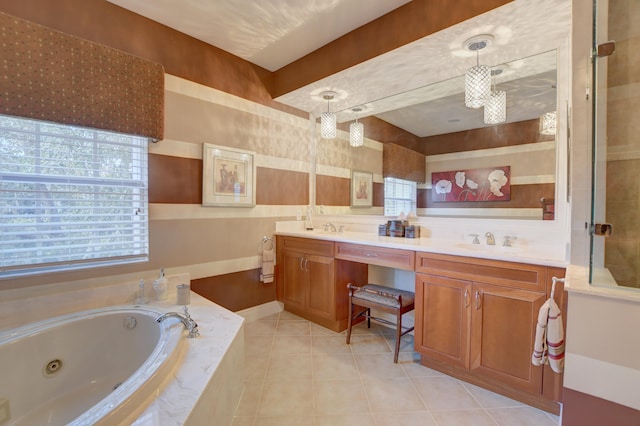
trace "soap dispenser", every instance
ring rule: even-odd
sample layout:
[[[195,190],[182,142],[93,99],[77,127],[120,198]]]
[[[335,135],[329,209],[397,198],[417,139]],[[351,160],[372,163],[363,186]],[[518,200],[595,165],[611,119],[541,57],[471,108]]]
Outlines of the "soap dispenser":
[[[160,301],[167,300],[168,296],[168,280],[165,276],[164,272],[164,268],[161,268],[159,278],[153,281],[153,288],[156,294],[156,300]]]
[[[144,279],[140,279],[139,284],[137,297],[135,298],[134,303],[136,305],[143,305],[148,303],[150,301],[146,298],[145,293],[145,284]]]

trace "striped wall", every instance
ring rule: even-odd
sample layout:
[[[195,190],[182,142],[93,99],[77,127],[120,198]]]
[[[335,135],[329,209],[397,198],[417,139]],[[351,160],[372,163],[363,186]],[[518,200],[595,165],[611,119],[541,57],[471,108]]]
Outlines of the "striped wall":
[[[315,137],[317,131],[315,122],[199,84],[166,74],[165,83],[165,140],[150,146],[149,164],[150,190],[150,229],[153,265],[189,271],[195,291],[233,310],[237,310],[275,299],[274,284],[259,283],[260,254],[262,237],[273,235],[276,220],[294,220],[299,214],[304,215],[314,192],[318,213],[350,213],[350,178],[352,169],[371,172],[381,184],[382,144],[368,140],[365,147],[356,149],[349,146],[346,133],[341,132],[337,139],[325,140]],[[203,143],[213,144],[255,152],[256,184],[256,207],[202,207],[202,159]],[[357,210],[375,213],[377,208]]]
[[[272,235],[276,220],[295,219],[298,214],[304,215],[309,204],[316,204],[316,214],[383,214],[382,142],[392,142],[420,151],[433,145],[378,120],[365,119],[365,147],[350,148],[345,125],[340,128],[337,140],[320,140],[315,117],[274,101],[271,93],[295,67],[272,73],[230,54],[102,0],[65,1],[33,0],[0,0],[1,11],[162,64],[165,69],[165,139],[150,146],[149,163],[150,229],[150,262],[29,277],[0,283],[0,289],[105,279],[122,274],[148,276],[164,266],[170,274],[189,272],[195,290],[234,311],[275,299],[275,286],[259,283],[260,243],[263,235]],[[202,207],[202,143],[209,143],[256,152],[256,206],[251,208]],[[350,177],[353,170],[368,172],[373,175],[373,208],[350,208]],[[312,70],[311,56],[300,63],[300,69]],[[405,33],[403,24],[395,21],[394,27],[398,36]],[[361,43],[341,52],[347,55],[360,48]],[[446,25],[435,18],[430,29]],[[503,4],[505,0],[494,0],[488,8]],[[422,152],[428,155],[444,153]],[[521,178],[531,175],[520,173]]]

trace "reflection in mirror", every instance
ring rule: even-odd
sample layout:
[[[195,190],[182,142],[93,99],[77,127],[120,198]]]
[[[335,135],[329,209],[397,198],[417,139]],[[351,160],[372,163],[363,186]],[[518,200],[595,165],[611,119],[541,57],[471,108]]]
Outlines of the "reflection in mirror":
[[[417,214],[426,216],[485,217],[528,219],[553,219],[553,215],[549,215],[555,194],[556,170],[556,150],[555,135],[541,135],[539,131],[539,118],[542,114],[556,110],[557,52],[553,50],[493,67],[495,89],[507,91],[507,121],[498,125],[485,125],[483,108],[471,109],[464,106],[464,75],[365,104],[360,116],[374,116],[420,137],[420,152],[427,156],[427,183],[418,187]],[[510,196],[508,200],[467,201],[461,200],[443,202],[433,196],[431,173],[437,172],[462,171],[510,166]],[[350,107],[338,113],[338,122],[346,122],[355,119]],[[547,209],[547,214],[543,215],[543,208]]]

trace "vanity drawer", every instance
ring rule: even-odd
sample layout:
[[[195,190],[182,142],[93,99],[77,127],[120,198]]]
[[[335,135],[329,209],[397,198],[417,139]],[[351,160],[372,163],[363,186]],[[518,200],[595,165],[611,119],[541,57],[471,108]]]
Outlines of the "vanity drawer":
[[[466,257],[418,252],[416,252],[416,271],[430,274],[455,278],[528,290],[545,292],[546,267],[539,265]]]
[[[279,237],[281,240],[281,249],[301,252],[306,254],[332,257],[334,249],[334,242],[330,241],[320,240],[308,238],[286,237]]]
[[[335,250],[335,258],[339,259],[388,267],[413,271],[415,264],[415,256],[414,251],[386,248],[373,246],[348,243],[336,243]]]

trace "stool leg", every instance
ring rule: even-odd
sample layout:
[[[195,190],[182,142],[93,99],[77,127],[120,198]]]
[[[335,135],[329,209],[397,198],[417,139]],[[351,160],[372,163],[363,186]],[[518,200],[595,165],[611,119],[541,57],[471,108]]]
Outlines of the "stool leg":
[[[395,348],[394,357],[394,363],[398,363],[398,358],[399,352],[400,342],[402,331],[402,315],[400,309],[398,309],[397,315],[396,336]]]
[[[371,310],[372,309],[368,308],[366,310],[367,323],[367,327],[370,328],[371,324]]]
[[[352,329],[353,304],[351,300],[351,296],[349,297],[348,318],[348,323],[346,340],[346,344],[349,344],[350,342],[351,331]]]

